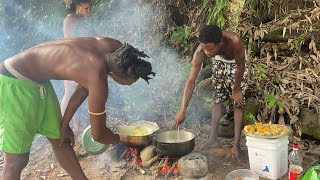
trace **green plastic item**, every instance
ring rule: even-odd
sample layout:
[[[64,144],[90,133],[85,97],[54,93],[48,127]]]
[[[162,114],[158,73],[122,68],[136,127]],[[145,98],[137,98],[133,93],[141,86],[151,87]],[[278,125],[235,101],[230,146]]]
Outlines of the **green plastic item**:
[[[86,152],[91,155],[96,155],[101,154],[107,150],[108,146],[95,141],[94,140],[92,136],[91,130],[91,126],[88,126],[84,131],[82,135],[81,142],[82,145]]]
[[[309,168],[309,169],[303,177],[303,179],[301,180],[320,180],[320,166],[316,166]]]

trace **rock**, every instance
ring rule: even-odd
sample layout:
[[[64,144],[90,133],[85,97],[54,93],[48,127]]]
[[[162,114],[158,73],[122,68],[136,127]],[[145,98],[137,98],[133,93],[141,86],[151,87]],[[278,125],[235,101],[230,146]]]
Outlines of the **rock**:
[[[154,157],[156,156],[156,150],[155,146],[151,145],[152,146],[148,146],[141,151],[140,153],[142,162],[144,163],[148,161]]]
[[[200,178],[205,176],[208,172],[208,165],[207,158],[204,156],[198,153],[191,153],[187,155],[180,158],[178,162],[178,166],[180,174],[186,178]]]
[[[207,119],[211,119],[212,109],[213,104],[213,100],[212,96],[213,92],[211,85],[211,78],[207,78],[207,79],[201,81],[197,86],[195,92],[196,95],[195,100],[196,105],[197,109],[199,112],[198,114],[202,116],[198,118]]]
[[[303,134],[306,134],[314,137],[318,139],[320,139],[320,113],[316,113],[314,110],[310,110],[310,109],[305,108],[301,110],[301,117],[300,115],[301,121],[301,129]]]
[[[196,82],[201,82],[199,81],[205,80],[209,78],[209,80],[212,75],[212,71],[210,65],[207,65],[205,68],[201,69],[198,76],[196,80]]]
[[[207,173],[204,177],[196,178],[189,178],[181,177],[178,179],[185,180],[213,180],[214,178],[213,179],[213,174],[209,173]]]
[[[228,117],[224,116],[220,118],[220,121],[218,129],[218,136],[221,137],[233,137],[234,133],[234,122],[232,121],[230,121],[226,119]]]

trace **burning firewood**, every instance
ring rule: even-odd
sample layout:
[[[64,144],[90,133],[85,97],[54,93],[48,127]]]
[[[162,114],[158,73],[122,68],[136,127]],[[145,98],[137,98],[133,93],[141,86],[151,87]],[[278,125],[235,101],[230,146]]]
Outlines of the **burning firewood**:
[[[153,174],[153,179],[156,179],[160,172],[161,175],[161,170],[163,171],[165,170],[162,170],[164,168],[168,166],[169,157],[167,156],[162,164],[157,165],[159,166],[154,167],[154,170],[152,174]]]
[[[124,152],[121,154],[120,159],[127,159],[127,158],[129,154],[129,150],[127,147]]]
[[[161,157],[163,156],[159,154],[158,155],[151,159],[145,163],[143,161],[142,165],[143,167],[148,168]]]
[[[137,170],[140,174],[144,175],[146,173],[144,169],[142,168],[137,164],[133,164],[132,168],[133,166],[133,169]]]
[[[153,166],[150,168],[148,168],[152,171],[160,171],[160,169],[161,169],[168,163],[168,159],[170,158],[167,157],[162,160],[160,162],[157,166]],[[155,174],[154,172],[153,174]]]
[[[176,160],[173,164],[168,172],[165,176],[165,177],[169,177],[176,167],[178,163],[178,160]]]

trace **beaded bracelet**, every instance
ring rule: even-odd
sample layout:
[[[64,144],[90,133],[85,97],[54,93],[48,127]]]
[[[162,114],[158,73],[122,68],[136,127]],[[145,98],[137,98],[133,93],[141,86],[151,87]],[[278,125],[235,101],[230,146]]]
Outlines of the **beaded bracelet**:
[[[88,113],[92,115],[96,115],[97,116],[102,115],[106,113],[106,109],[102,112],[101,113],[97,113],[91,112],[88,108]]]

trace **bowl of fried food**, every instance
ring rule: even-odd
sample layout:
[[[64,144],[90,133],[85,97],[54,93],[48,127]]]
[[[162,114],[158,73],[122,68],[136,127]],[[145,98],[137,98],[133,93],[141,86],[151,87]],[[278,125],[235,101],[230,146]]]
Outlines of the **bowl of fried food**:
[[[265,138],[278,138],[283,136],[287,136],[291,134],[292,133],[292,129],[289,127],[284,125],[274,124],[264,124],[259,122],[254,124],[245,126],[243,129],[244,134],[248,136],[258,137]]]
[[[235,170],[227,174],[226,179],[224,180],[259,180],[259,176],[254,172],[250,170],[246,169],[237,169],[239,170]]]

